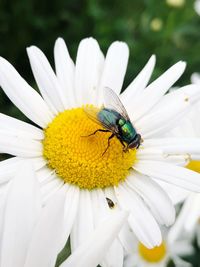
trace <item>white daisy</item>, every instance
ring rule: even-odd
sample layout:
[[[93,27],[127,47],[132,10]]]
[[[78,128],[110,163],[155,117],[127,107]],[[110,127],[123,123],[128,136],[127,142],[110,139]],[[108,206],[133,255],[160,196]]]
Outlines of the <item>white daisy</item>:
[[[175,8],[179,8],[183,6],[184,6],[185,2],[185,0],[166,0],[166,3],[170,6],[174,7]]]
[[[160,246],[155,247],[151,249],[146,248],[143,244],[135,240],[135,242],[132,249],[132,253],[127,255],[123,266],[126,267],[167,267],[170,261],[172,261],[176,267],[191,267],[192,265],[181,258],[187,256],[194,254],[194,249],[192,245],[190,240],[184,238],[180,235],[181,231],[175,232],[173,228],[176,227],[176,222],[175,225],[170,228],[172,229],[165,230],[163,241]]]
[[[131,211],[128,221],[107,253],[102,265],[122,266],[129,227],[134,231],[138,239],[147,247],[151,248],[161,243],[162,238],[158,223],[168,226],[174,222],[175,214],[174,208],[168,196],[158,184],[157,181],[174,184],[192,191],[200,191],[200,175],[182,167],[188,160],[188,155],[200,151],[200,142],[194,138],[183,139],[171,138],[162,138],[162,135],[174,127],[200,96],[199,90],[193,85],[189,85],[167,95],[164,95],[182,74],[185,68],[185,62],[179,62],[174,65],[156,80],[147,86],[155,64],[155,56],[151,57],[144,68],[120,96],[121,100],[126,108],[133,124],[138,133],[142,136],[143,142],[138,149],[130,149],[128,153],[124,153],[122,145],[116,137],[112,139],[109,149],[102,155],[107,146],[109,133],[98,133],[87,138],[82,137],[99,129],[99,125],[92,121],[85,113],[82,105],[90,104],[97,107],[103,103],[103,88],[110,87],[118,94],[121,90],[128,60],[128,48],[126,44],[121,42],[114,42],[110,47],[105,58],[96,41],[92,38],[84,39],[79,46],[75,66],[71,59],[64,41],[60,37],[56,42],[54,51],[56,74],[54,72],[44,54],[38,48],[33,46],[27,49],[33,73],[42,97],[24,81],[11,64],[4,59],[0,58],[0,85],[12,102],[31,120],[38,126],[33,126],[0,113],[0,152],[16,156],[0,163],[0,172],[1,194],[7,195],[6,190],[10,183],[15,171],[14,166],[21,161],[31,162],[34,166],[35,174],[40,185],[42,204],[46,205],[54,195],[64,191],[62,211],[64,215],[61,219],[63,235],[59,240],[59,246],[53,246],[54,254],[62,249],[70,234],[72,252],[87,239],[98,225],[114,210],[120,209]],[[1,206],[3,211],[7,202],[6,197],[2,202]],[[34,257],[40,259],[39,254]],[[55,219],[57,212],[55,208]],[[56,229],[54,233],[56,239]]]
[[[199,0],[195,0],[194,3],[194,9],[199,16],[200,14],[200,1]]]

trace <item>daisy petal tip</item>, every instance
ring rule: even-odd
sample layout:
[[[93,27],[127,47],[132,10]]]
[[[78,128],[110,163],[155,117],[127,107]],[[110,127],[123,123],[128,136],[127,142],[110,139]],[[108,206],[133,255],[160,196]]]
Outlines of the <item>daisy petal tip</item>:
[[[152,54],[149,60],[152,64],[153,65],[155,65],[156,61],[156,55],[154,54]]]
[[[128,47],[127,43],[120,41],[118,41],[118,46],[122,48],[120,49],[124,49],[125,52],[129,53],[129,45]]]
[[[55,42],[55,44],[58,43],[63,43],[64,42],[65,43],[64,39],[62,37],[58,37]]]
[[[94,45],[98,45],[98,44],[97,40],[92,37],[88,37],[83,39],[80,41],[79,47],[81,45],[89,45],[87,44]]]
[[[58,37],[55,42],[54,47],[54,51],[61,49],[64,47],[65,49],[66,45],[64,39],[62,37]]]
[[[109,49],[110,51],[110,49],[119,51],[119,50],[124,52],[125,53],[129,54],[129,48],[127,44],[125,42],[121,41],[117,41],[113,42],[110,46]]]
[[[26,48],[26,51],[28,55],[29,56],[34,55],[32,54],[36,51],[36,47],[34,46],[30,46]]]
[[[36,56],[41,55],[44,53],[36,46],[32,45],[32,46],[26,48],[28,56],[30,55],[31,56]]]
[[[184,71],[187,65],[186,61],[180,61],[178,62],[180,66],[180,68],[181,66]]]

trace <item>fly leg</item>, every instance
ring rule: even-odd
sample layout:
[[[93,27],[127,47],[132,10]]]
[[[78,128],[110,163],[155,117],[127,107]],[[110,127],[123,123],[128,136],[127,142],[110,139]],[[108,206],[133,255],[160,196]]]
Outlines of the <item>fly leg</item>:
[[[80,136],[83,137],[88,137],[94,135],[98,132],[111,132],[109,130],[99,129],[97,129],[97,130],[90,134],[85,136]]]
[[[127,153],[126,152],[128,151],[128,146],[125,145],[123,141],[119,138],[118,139],[123,146],[123,152]]]
[[[124,146],[123,151],[124,152],[126,153],[128,150],[129,152],[128,147],[129,149],[128,145],[126,146]]]
[[[123,146],[123,152],[126,148],[126,147],[123,141],[119,138],[118,138],[120,142]]]
[[[104,156],[104,155],[108,149],[110,145],[110,141],[115,135],[113,132],[110,137],[108,139],[108,145],[104,152],[103,152],[102,156]]]

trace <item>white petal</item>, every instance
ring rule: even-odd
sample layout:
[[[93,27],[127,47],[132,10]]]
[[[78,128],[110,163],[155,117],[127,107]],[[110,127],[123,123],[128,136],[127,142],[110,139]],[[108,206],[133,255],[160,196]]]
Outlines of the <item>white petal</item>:
[[[185,230],[188,232],[192,232],[190,231],[194,230],[195,226],[198,221],[198,220],[200,217],[200,194],[192,194],[190,202],[191,204],[190,208],[190,212],[189,212],[187,217],[185,221]]]
[[[86,239],[84,243],[80,246],[78,248],[60,267],[70,267],[74,266],[79,267],[96,267],[100,262],[113,241],[116,237],[120,229],[125,221],[128,215],[124,212],[120,212],[110,215],[110,216],[104,223],[100,225],[90,237]]]
[[[37,184],[37,180],[35,179],[33,170],[31,169],[29,165],[23,164],[23,171],[21,171],[21,166],[17,173],[16,177],[13,179],[8,193],[8,197],[6,205],[4,227],[1,255],[1,266],[4,267],[14,267],[12,266],[20,267],[24,265],[26,255],[29,243],[31,238],[34,225],[39,214],[40,208],[40,203],[39,188]]]
[[[129,53],[128,47],[126,43],[120,42],[116,42],[112,43],[108,50],[105,61],[104,68],[100,84],[101,91],[104,87],[108,87],[112,89],[118,94],[120,93],[126,71],[128,61]]]
[[[63,188],[55,194],[45,207],[44,207],[39,220],[35,228],[29,248],[26,260],[24,267],[34,267],[38,266],[47,267],[51,267],[55,266],[56,259],[59,252],[59,243],[62,236],[63,225],[64,219],[64,207],[66,192],[65,188]]]
[[[64,211],[64,224],[62,234],[62,236],[59,243],[59,251],[61,251],[66,243],[69,236],[70,235],[73,224],[76,218],[78,208],[79,200],[80,189],[76,186],[70,185],[68,185],[68,189],[67,189],[65,202]]]
[[[163,161],[173,163],[173,164],[181,166],[186,166],[189,162],[190,158],[188,154],[183,154],[179,155],[175,154],[166,154],[162,146],[158,147],[151,145],[150,146],[148,140],[149,141],[152,140],[152,144],[153,144],[153,140],[156,140],[157,142],[157,139],[147,139],[141,145],[139,150],[137,150],[137,156],[136,156],[138,160],[144,160]],[[163,144],[165,139],[163,137]],[[148,142],[148,145],[145,144],[147,144]]]
[[[7,199],[7,194],[9,187],[10,183],[9,185],[8,183],[4,185],[2,189],[2,185],[1,184],[0,200],[0,261],[1,263],[1,258],[2,244],[2,240],[4,229],[4,222],[5,210]]]
[[[200,98],[200,90],[194,85],[189,85],[182,88],[186,88],[190,90],[190,94],[186,95],[184,91],[182,95],[181,94],[177,95],[174,95],[175,99],[175,101],[167,103],[156,112],[153,113],[145,116],[135,123],[135,125],[138,130],[144,139],[145,138],[150,138],[154,136],[160,135],[169,131],[176,126],[183,117],[191,108],[191,107],[194,103],[196,101]]]
[[[58,38],[55,43],[54,52],[55,64],[57,77],[63,92],[63,98],[62,100],[64,105],[66,109],[71,108],[75,106],[75,101],[74,80],[74,64],[71,58],[70,57],[67,47],[63,39],[62,38]]]
[[[125,250],[129,253],[132,253],[133,251],[134,245],[136,241],[136,238],[128,223],[125,223],[119,233],[118,237]],[[114,212],[122,210],[121,209],[119,206],[119,204],[115,195],[114,189],[111,187],[107,187],[109,188],[105,188],[104,193],[106,197],[107,198],[111,200],[114,204],[114,206],[110,211]]]
[[[189,235],[192,236],[192,232],[194,231],[196,224],[200,216],[200,211],[199,207],[200,201],[200,195],[198,194],[190,194],[190,196],[186,199],[173,227],[170,230],[168,235],[169,241],[169,242],[173,243],[176,240],[181,236],[183,231],[186,230]]]
[[[16,173],[16,169],[21,159],[17,157],[15,157],[5,160],[1,161],[0,164],[0,184],[6,182],[12,178],[13,178],[14,174]]]
[[[0,164],[0,184],[4,183],[8,181],[13,178],[15,173],[16,173],[16,169],[18,165],[20,162],[24,162],[24,158],[16,157],[12,157],[12,158],[5,160],[1,161]],[[36,171],[43,167],[46,163],[43,158],[37,157],[39,158],[26,158],[26,162],[27,162],[32,166],[33,166],[34,171]]]
[[[38,180],[42,186],[43,185],[44,185],[53,179],[57,179],[55,177],[55,170],[48,168],[45,164],[45,166],[39,169],[39,171],[38,169],[36,173]]]
[[[192,267],[192,264],[191,263],[184,260],[177,256],[174,256],[173,259],[174,263],[176,267]]]
[[[171,247],[172,248],[173,246],[173,251],[172,253],[179,256],[187,256],[191,255],[195,253],[195,249],[194,248],[190,242],[189,240],[185,239],[181,240],[179,240],[174,243]]]
[[[159,184],[168,195],[172,201],[173,204],[175,205],[179,203],[182,203],[191,192],[189,191],[172,184],[170,184],[164,181],[156,179],[152,179],[155,181]]]
[[[142,200],[134,191],[129,188],[124,183],[119,185],[117,186],[119,187],[115,187],[115,192],[118,199],[119,203],[123,209],[131,212],[129,217],[128,220],[131,227],[137,237],[146,247],[151,248],[160,245],[162,239],[160,230],[157,223]]]
[[[96,226],[103,223],[103,222],[109,215],[109,214],[113,211],[109,209],[108,204],[106,200],[106,198],[102,190],[100,189],[96,189],[91,192],[91,198],[93,210],[94,221]],[[123,265],[123,250],[122,246],[119,241],[115,239],[106,254],[103,260],[100,265],[103,267],[106,266],[112,266],[119,267]]]
[[[54,173],[52,173],[49,182],[45,184],[41,187],[41,190],[43,202],[44,206],[52,196],[59,190],[63,187],[64,183],[65,182]]]
[[[124,267],[146,267],[148,266],[143,266],[141,262],[140,262],[141,260],[139,259],[139,255],[130,253],[131,254],[126,255],[125,259],[124,260]],[[163,267],[161,266],[156,266],[157,267]],[[155,266],[151,266],[151,267],[155,267]],[[138,265],[139,264],[141,265]]]
[[[123,245],[123,246],[127,253],[133,253],[134,249],[136,249],[135,247],[138,242],[138,241],[130,228],[127,222],[126,224],[124,224],[120,232],[119,233],[119,237],[120,241]]]
[[[144,67],[136,77],[131,83],[125,90],[121,95],[122,101],[126,104],[126,108],[128,108],[132,101],[129,100],[136,98],[135,97],[143,91],[148,83],[154,68],[156,59],[155,55],[152,55],[147,63]],[[130,109],[126,109],[128,110]]]
[[[25,138],[28,138],[38,140],[42,140],[44,137],[43,131],[40,129],[30,124],[19,120],[11,117],[4,114],[0,113],[0,129],[4,130],[8,130],[15,133],[15,135]]]
[[[161,224],[165,224],[167,226],[172,225],[170,224],[174,223],[175,217],[175,210],[173,205],[170,199],[166,193],[164,191],[158,184],[148,177],[140,174],[134,171],[133,171],[126,181],[128,185],[136,191],[143,198],[145,202],[156,216]]]
[[[95,227],[99,225],[102,221],[103,220],[110,214],[110,210],[106,200],[106,198],[102,190],[100,189],[96,189],[91,191],[91,200],[93,212],[94,223]]]
[[[7,95],[14,104],[31,120],[38,125],[42,127],[46,127],[51,120],[52,120],[53,116],[46,104],[38,93],[32,88],[28,84],[17,72],[13,66],[9,62],[2,58],[0,58],[0,84],[2,88]]]
[[[42,155],[42,157],[30,158],[25,159],[29,162],[30,162],[34,169],[36,171],[43,167],[48,163],[46,161],[43,157]]]
[[[47,59],[43,52],[38,48],[34,46],[30,46],[32,47],[27,48],[27,51],[31,66],[33,73],[34,76],[40,91],[44,99],[53,113],[56,114],[59,112],[62,112],[65,108],[63,101],[63,100],[65,96],[58,80]]]
[[[186,189],[189,190],[196,192],[200,192],[200,174],[185,168],[167,163],[162,162],[146,161],[141,161],[134,164],[134,169],[135,169],[139,172],[145,174],[154,178],[159,179]]]
[[[123,252],[123,248],[121,244],[118,239],[115,239],[111,245],[108,249],[108,250],[102,262],[100,262],[100,266],[105,267],[113,266],[118,267],[123,267],[123,260],[124,256]]]
[[[90,191],[86,190],[81,190],[80,193],[79,205],[76,219],[72,229],[72,232],[70,237],[71,243],[71,248],[73,252],[79,245],[83,244],[92,233],[94,229],[92,206],[91,200]]]
[[[22,157],[35,157],[42,156],[42,143],[36,140],[30,140],[22,138],[18,136],[16,136],[14,132],[0,130],[0,152]]]
[[[163,153],[163,155],[166,157],[171,155],[169,154],[176,154],[174,155],[181,154],[186,154],[184,155],[188,157],[188,160],[190,160],[190,154],[195,154],[196,152],[196,157],[199,153],[200,149],[200,142],[199,138],[188,138],[178,137],[180,138],[175,137],[172,137],[168,138],[158,138],[146,139],[143,144],[144,146],[149,148],[152,149],[162,149]]]
[[[186,86],[179,88],[175,90],[171,91],[163,96],[157,104],[152,108],[151,113],[156,112],[158,111],[165,106],[167,106],[173,104],[177,102],[177,99],[185,99],[187,102],[187,98],[189,101],[192,97],[193,98],[195,99],[195,95],[198,95],[199,90],[197,86],[195,85],[186,85]],[[191,112],[187,114],[191,117],[193,116]],[[195,113],[195,109],[198,107],[196,105],[195,108],[193,112],[193,114]],[[190,125],[192,124],[190,121]],[[189,115],[190,114],[192,115]]]
[[[76,62],[75,77],[75,83],[76,97],[78,105],[87,104],[89,103],[96,104],[95,102],[97,97],[99,81],[102,70],[104,59],[102,53],[96,40],[92,38],[88,38],[81,41],[79,45]]]
[[[193,73],[191,76],[191,82],[195,84],[200,85],[200,74],[198,73]]]
[[[152,108],[163,96],[169,89],[180,77],[184,71],[186,66],[185,62],[178,62],[170,68],[163,74],[157,79],[153,82],[143,91],[141,95],[132,102],[132,109],[131,114],[133,114],[133,118],[135,122],[137,120],[140,118]]]

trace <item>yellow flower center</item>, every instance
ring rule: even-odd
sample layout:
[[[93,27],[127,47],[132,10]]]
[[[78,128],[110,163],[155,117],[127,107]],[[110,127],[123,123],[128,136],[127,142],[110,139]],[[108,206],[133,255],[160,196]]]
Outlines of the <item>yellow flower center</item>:
[[[197,161],[194,160],[190,161],[186,167],[189,169],[197,172],[200,173],[200,161]]]
[[[88,117],[82,108],[74,108],[76,109],[66,110],[58,115],[54,119],[47,127],[44,131],[45,133],[45,137],[43,141],[43,156],[47,159],[49,167],[55,170],[59,177],[61,177],[65,182],[78,185],[81,188],[89,189],[100,188],[116,185],[121,181],[125,180],[136,158],[136,150],[130,150],[124,154],[122,145],[116,137],[112,138],[108,150],[105,152],[108,145],[108,138],[113,133],[98,132],[94,135],[88,136],[98,129],[103,129],[102,127],[90,119]]]
[[[151,249],[149,249],[146,247],[141,243],[139,243],[138,248],[140,256],[147,262],[152,263],[157,263],[161,261],[165,258],[166,254],[166,245],[164,242],[159,246],[155,247]]]

